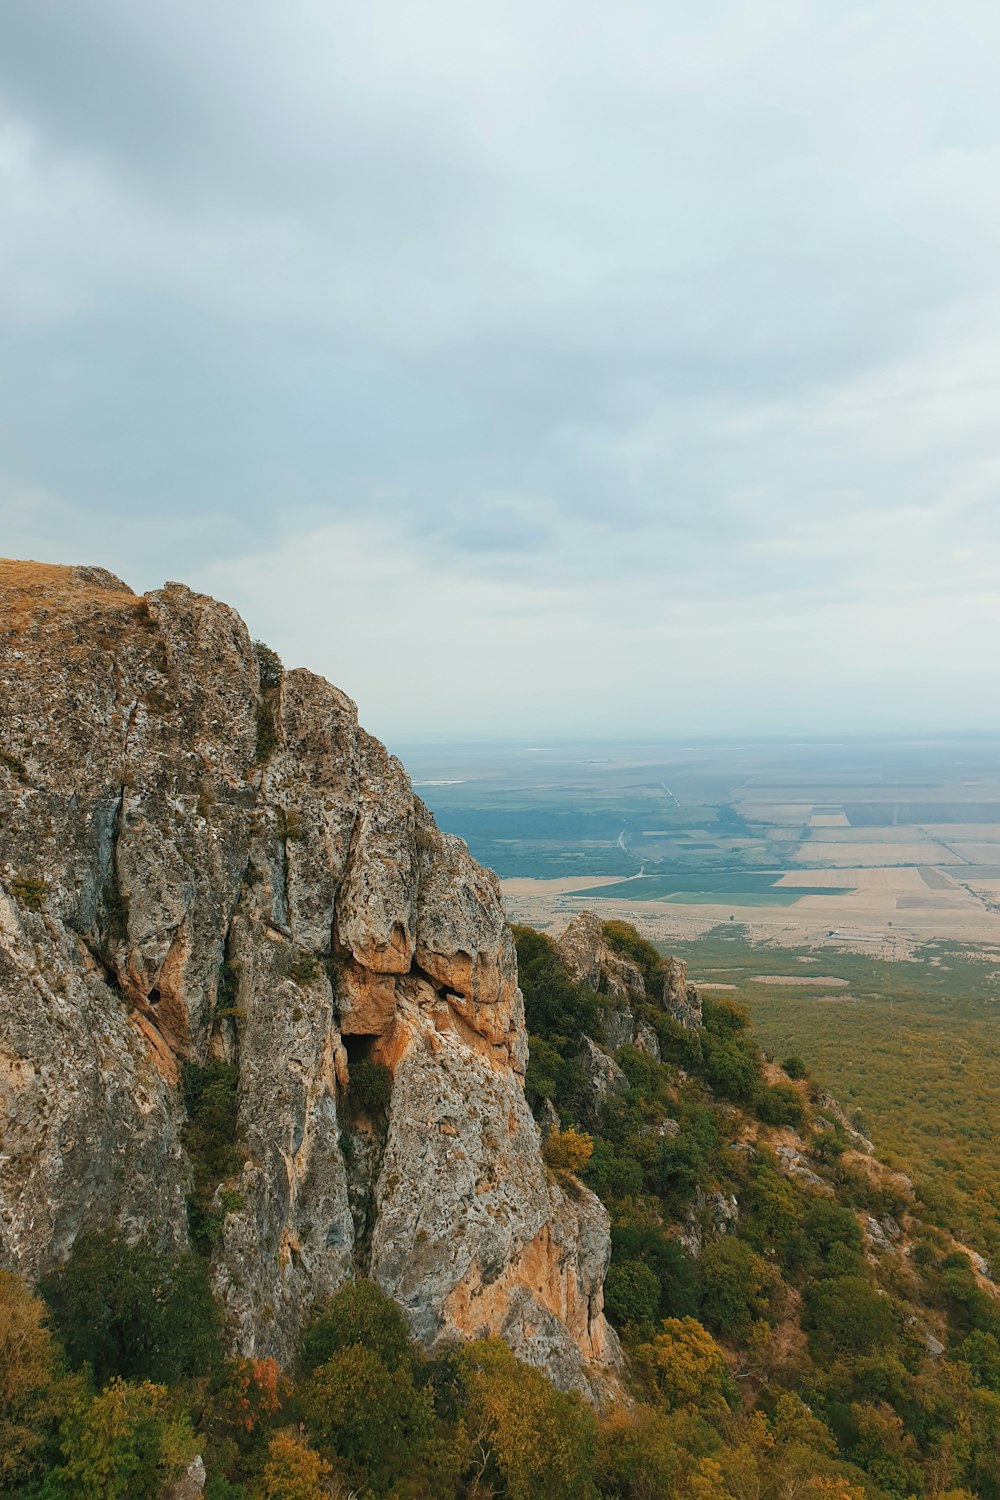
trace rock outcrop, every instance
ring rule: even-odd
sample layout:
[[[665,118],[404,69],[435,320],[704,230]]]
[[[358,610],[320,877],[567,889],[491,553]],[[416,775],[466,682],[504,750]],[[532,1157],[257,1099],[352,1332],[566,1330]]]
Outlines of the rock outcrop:
[[[604,935],[603,924],[593,912],[582,911],[573,918],[557,942],[558,952],[574,979],[608,998],[612,1006],[606,1018],[606,1040],[610,1049],[629,1043],[657,1058],[660,1054],[656,1033],[632,1008],[645,1003],[664,1011],[687,1030],[696,1030],[702,1026],[702,1004],[700,990],[688,982],[685,962],[673,957],[664,960],[662,988],[657,984],[657,993],[650,993],[639,965],[613,948]]]
[[[605,938],[601,921],[593,912],[582,911],[573,918],[557,942],[559,954],[575,980],[623,1005],[631,999],[645,999],[645,983],[639,966],[613,949]]]
[[[702,1004],[700,992],[694,984],[688,983],[686,965],[682,961],[672,957],[667,960],[665,966],[662,1000],[663,1007],[670,1016],[688,1030],[695,1030],[702,1025]]]
[[[236,1134],[243,1166],[214,1193],[218,1228],[211,1264],[236,1350],[287,1359],[308,1306],[355,1273],[370,1274],[399,1302],[424,1344],[496,1332],[565,1386],[588,1388],[617,1350],[602,1313],[608,1217],[589,1191],[565,1193],[541,1160],[539,1134],[523,1096],[526,1041],[515,954],[494,875],[476,865],[461,840],[439,833],[398,761],[358,726],[354,704],[325,680],[256,651],[235,611],[175,583],[140,598],[102,569],[0,563],[0,1176],[0,1263],[33,1277],[64,1258],[82,1229],[113,1222],[176,1247],[187,1242],[192,1169],[185,1146],[184,1072],[192,1065],[226,1064],[238,1081]],[[351,1092],[352,1070],[386,1080],[388,1094]]]

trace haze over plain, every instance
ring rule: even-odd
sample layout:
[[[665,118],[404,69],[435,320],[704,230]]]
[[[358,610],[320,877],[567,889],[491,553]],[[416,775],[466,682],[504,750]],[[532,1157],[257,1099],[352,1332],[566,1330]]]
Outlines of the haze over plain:
[[[109,565],[141,589],[175,576],[233,602],[288,661],[319,669],[358,698],[366,723],[388,737],[608,732],[795,732],[997,727],[1000,224],[1000,15],[984,0],[932,3],[563,4],[287,5],[14,1],[0,15],[0,307],[3,329],[0,525],[5,553]]]

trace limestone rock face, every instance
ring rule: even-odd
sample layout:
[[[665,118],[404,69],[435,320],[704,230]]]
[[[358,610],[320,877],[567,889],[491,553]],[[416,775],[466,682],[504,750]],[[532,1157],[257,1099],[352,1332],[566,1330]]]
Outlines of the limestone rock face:
[[[220,1230],[211,1265],[237,1351],[287,1359],[309,1304],[356,1273],[371,1274],[401,1304],[424,1343],[495,1332],[564,1385],[592,1390],[618,1356],[601,1308],[609,1242],[606,1212],[586,1190],[566,1195],[541,1162],[539,1134],[523,1096],[526,1041],[515,954],[494,876],[477,866],[460,840],[439,833],[399,763],[358,726],[354,703],[318,677],[259,658],[234,611],[174,583],[141,598],[103,570],[0,562],[0,1209],[0,1263],[34,1277],[65,1257],[82,1228],[114,1223],[174,1246],[186,1244],[191,1165],[184,1147],[184,1067],[223,1060],[236,1070],[242,1168],[215,1193]],[[351,1070],[386,1081],[384,1096],[350,1089]]]

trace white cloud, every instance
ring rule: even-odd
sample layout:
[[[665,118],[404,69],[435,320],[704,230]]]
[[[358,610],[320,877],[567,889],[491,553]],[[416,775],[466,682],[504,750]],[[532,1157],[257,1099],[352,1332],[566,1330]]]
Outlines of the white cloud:
[[[697,720],[712,727],[1000,718],[989,643],[1000,555],[999,290],[1000,12],[986,0],[709,1],[605,6],[594,0],[344,3],[148,3],[17,0],[0,14],[0,396],[0,520],[3,551],[104,562],[144,588],[178,575],[233,598],[286,655],[329,671],[390,732],[586,726],[600,713],[631,730]]]

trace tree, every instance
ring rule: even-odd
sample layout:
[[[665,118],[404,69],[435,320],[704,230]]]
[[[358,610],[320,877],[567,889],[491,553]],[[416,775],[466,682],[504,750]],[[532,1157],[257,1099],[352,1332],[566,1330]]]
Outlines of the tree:
[[[800,1129],[806,1118],[806,1107],[800,1094],[791,1083],[778,1083],[771,1086],[764,1086],[759,1089],[755,1101],[755,1110],[758,1117],[763,1123],[774,1126],[785,1125]]]
[[[336,1293],[317,1307],[304,1335],[300,1360],[303,1369],[311,1370],[326,1362],[334,1355],[354,1345],[361,1345],[376,1354],[386,1368],[392,1370],[410,1363],[413,1347],[408,1326],[399,1307],[371,1280],[359,1278],[348,1282]]]
[[[755,1322],[772,1316],[781,1287],[780,1278],[748,1245],[730,1235],[705,1245],[701,1260],[702,1285],[701,1313],[709,1327],[728,1337],[743,1338]]]
[[[641,1261],[633,1260],[610,1264],[605,1281],[605,1309],[612,1321],[619,1327],[626,1324],[641,1325],[651,1323],[659,1310],[660,1294],[660,1283],[654,1272]]]
[[[599,1423],[597,1473],[601,1494],[635,1500],[661,1500],[665,1497],[686,1494],[685,1480],[694,1466],[694,1452],[704,1452],[706,1441],[715,1447],[714,1436],[698,1416],[689,1410],[670,1412],[641,1405],[632,1412],[617,1409]]]
[[[340,1457],[352,1484],[383,1494],[423,1461],[435,1424],[429,1391],[416,1388],[409,1367],[388,1368],[375,1350],[356,1343],[340,1350],[312,1372],[301,1388],[302,1406],[309,1432],[323,1452]]]
[[[635,1352],[636,1365],[656,1399],[670,1411],[692,1406],[704,1415],[716,1417],[724,1414],[735,1398],[735,1392],[722,1350],[704,1326],[693,1318],[663,1320],[659,1333],[650,1341],[639,1346]]]
[[[20,1278],[12,1273],[0,1271],[0,1491],[25,1477],[38,1458],[47,1422],[51,1417],[51,1395],[57,1375],[57,1347],[45,1323],[46,1311],[44,1304],[30,1293]]]
[[[548,1165],[554,1169],[578,1173],[585,1167],[591,1156],[594,1148],[594,1142],[590,1135],[578,1131],[571,1126],[564,1130],[552,1130],[546,1139],[543,1148],[543,1154]]]
[[[53,1328],[60,1337],[72,1365],[89,1364],[96,1382],[102,1385],[115,1376],[166,1383],[210,1372],[220,1358],[220,1316],[210,1290],[206,1260],[191,1253],[160,1253],[147,1240],[129,1244],[120,1234],[113,1232],[81,1236],[66,1264],[43,1280],[40,1289],[50,1311]]]
[[[861,1275],[843,1275],[819,1280],[807,1289],[804,1301],[804,1325],[810,1334],[810,1341],[816,1353],[828,1357],[838,1354],[859,1355],[888,1347],[894,1336],[894,1317],[890,1300]]]
[[[116,1378],[95,1397],[82,1392],[71,1405],[61,1427],[62,1463],[47,1476],[41,1491],[42,1500],[61,1500],[84,1496],[89,1500],[153,1500],[163,1485],[198,1449],[187,1415],[176,1404],[164,1386],[147,1381],[133,1385]]]
[[[325,1460],[299,1435],[289,1430],[277,1433],[271,1438],[258,1492],[261,1500],[325,1500],[329,1493],[323,1482],[333,1471],[332,1465]]]
[[[522,1364],[499,1339],[488,1339],[469,1344],[456,1353],[456,1363],[463,1392],[463,1414],[469,1437],[469,1465],[473,1482],[489,1481],[492,1475],[503,1487],[502,1493],[510,1500],[597,1500],[592,1479],[596,1437],[595,1417],[576,1394],[557,1391],[539,1370]],[[490,1493],[483,1484],[471,1493]]]

